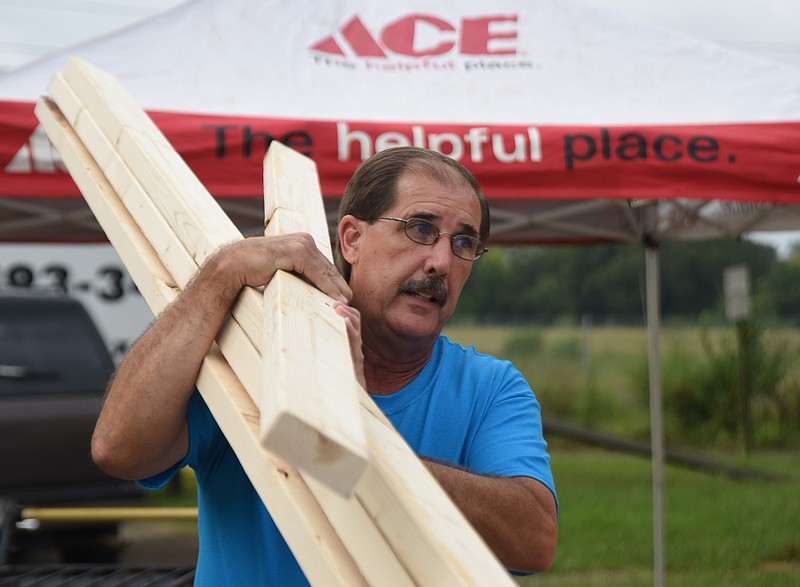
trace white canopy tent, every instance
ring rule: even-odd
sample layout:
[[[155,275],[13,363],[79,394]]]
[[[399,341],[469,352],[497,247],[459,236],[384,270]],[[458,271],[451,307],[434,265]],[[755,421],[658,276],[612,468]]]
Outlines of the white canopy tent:
[[[439,149],[459,158],[477,174],[493,204],[493,242],[623,242],[643,239],[733,237],[752,230],[792,230],[797,224],[796,209],[775,205],[793,203],[798,194],[797,138],[800,121],[800,72],[594,8],[579,1],[403,2],[390,6],[351,0],[320,4],[306,0],[291,3],[195,0],[115,34],[60,52],[0,78],[0,241],[102,239],[72,183],[62,174],[30,106],[71,53],[116,75],[155,119],[205,183],[242,226],[260,226],[260,159],[268,139],[276,138],[310,154],[317,162],[331,210],[356,163],[377,148],[406,142]],[[633,204],[658,199],[655,215]]]
[[[654,494],[656,582],[663,578],[663,445],[658,328],[657,242],[664,239],[735,238],[752,230],[794,230],[800,226],[800,70],[767,62],[598,9],[577,0],[462,0],[420,0],[385,4],[361,0],[313,1],[194,0],[118,33],[70,48],[0,78],[0,240],[10,242],[79,242],[104,238],[32,115],[33,102],[71,53],[116,75],[154,119],[244,233],[261,227],[261,159],[268,141],[276,138],[316,160],[331,219],[346,181],[359,162],[377,149],[410,143],[442,151],[462,161],[480,180],[492,206],[492,244],[636,242],[647,244]]]

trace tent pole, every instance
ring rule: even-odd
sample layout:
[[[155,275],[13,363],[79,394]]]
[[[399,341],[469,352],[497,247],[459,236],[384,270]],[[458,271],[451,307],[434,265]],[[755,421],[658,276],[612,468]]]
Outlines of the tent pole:
[[[665,446],[662,409],[662,383],[659,344],[660,322],[660,299],[659,252],[656,242],[646,242],[645,254],[646,288],[646,300],[648,344],[649,385],[651,432],[651,454],[653,497],[654,565],[654,587],[663,587],[665,583],[664,502],[664,462]]]

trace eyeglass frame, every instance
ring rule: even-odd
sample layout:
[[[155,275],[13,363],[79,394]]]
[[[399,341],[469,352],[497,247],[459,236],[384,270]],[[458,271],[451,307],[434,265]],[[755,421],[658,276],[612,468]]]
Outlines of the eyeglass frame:
[[[375,220],[387,220],[405,223],[403,230],[406,237],[413,242],[425,246],[433,246],[443,234],[450,237],[450,249],[454,256],[465,261],[473,262],[477,260],[489,251],[478,237],[463,233],[455,234],[447,232],[441,231],[438,226],[429,220],[418,217],[413,217],[406,219],[394,217],[380,217]],[[413,221],[424,223],[434,228],[436,232],[435,238],[430,242],[422,242],[415,239],[408,233],[409,222]],[[456,253],[454,246],[455,238],[459,237],[465,237],[476,242],[481,249],[480,253],[471,259],[463,257]]]

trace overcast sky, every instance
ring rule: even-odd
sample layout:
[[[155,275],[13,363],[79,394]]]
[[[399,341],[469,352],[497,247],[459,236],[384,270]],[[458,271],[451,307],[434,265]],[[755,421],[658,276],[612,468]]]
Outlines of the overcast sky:
[[[584,0],[623,12],[650,23],[674,29],[771,60],[791,65],[800,69],[800,0]],[[120,29],[158,12],[168,9],[186,0],[0,0],[0,73],[20,66],[44,54]],[[790,241],[800,240],[800,236],[786,235],[768,238],[769,242],[786,252]]]

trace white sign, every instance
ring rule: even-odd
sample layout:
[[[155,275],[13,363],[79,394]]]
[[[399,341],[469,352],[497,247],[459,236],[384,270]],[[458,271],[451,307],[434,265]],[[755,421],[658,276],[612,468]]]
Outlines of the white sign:
[[[723,287],[724,291],[726,316],[728,320],[735,321],[748,318],[750,314],[750,278],[747,266],[742,265],[728,267],[724,270],[723,279]]]

